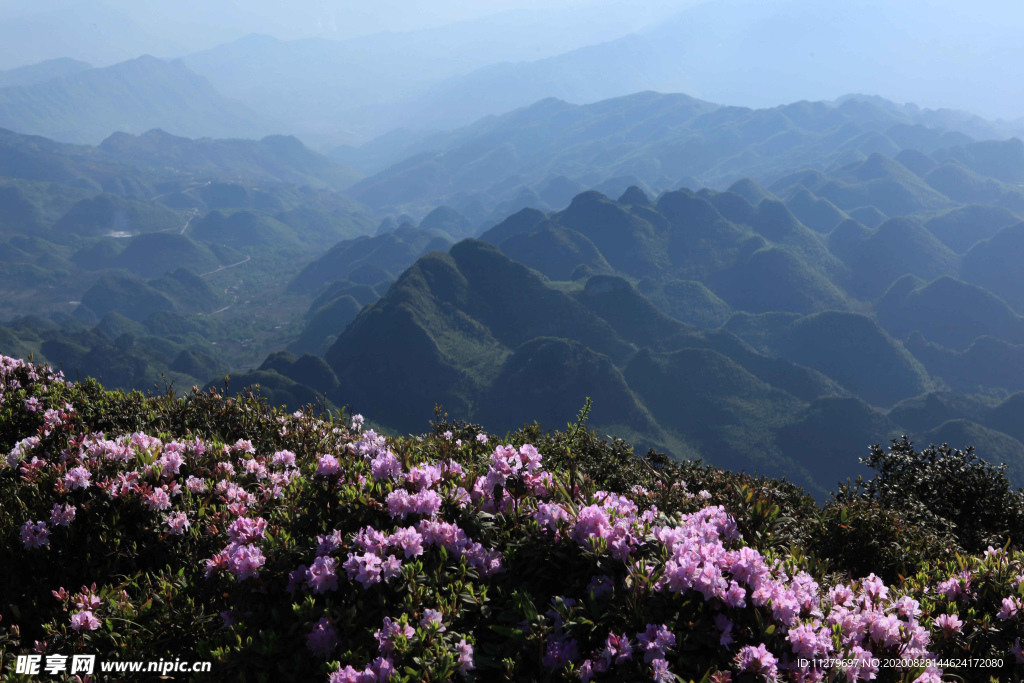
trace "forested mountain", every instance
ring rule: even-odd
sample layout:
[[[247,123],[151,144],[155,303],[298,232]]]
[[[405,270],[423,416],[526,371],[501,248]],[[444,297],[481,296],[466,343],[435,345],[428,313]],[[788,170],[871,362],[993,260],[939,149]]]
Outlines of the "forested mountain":
[[[582,106],[551,99],[447,133],[403,139],[389,135],[358,150],[337,150],[333,156],[377,172],[351,187],[350,194],[373,207],[397,207],[420,213],[444,203],[488,227],[500,221],[491,214],[498,207],[561,209],[581,189],[593,188],[616,197],[632,184],[653,193],[681,187],[725,189],[744,177],[757,177],[778,194],[799,183],[841,210],[877,208],[886,216],[952,207],[956,203],[995,205],[1018,211],[1023,208],[1017,179],[1024,168],[1021,143],[1017,139],[977,141],[963,130],[979,132],[958,118],[856,95],[834,102],[800,102],[764,110],[722,106],[683,95],[646,92]],[[805,221],[820,232],[835,226],[841,216],[833,207],[796,198]],[[790,175],[814,169],[818,176]]]
[[[413,432],[429,419],[435,406],[499,432],[528,422],[565,423],[590,396],[593,426],[682,458],[701,457],[731,468],[783,475],[819,495],[857,471],[864,445],[903,434],[922,440],[967,441],[1006,465],[1013,481],[1024,481],[1020,391],[1024,392],[1024,310],[1019,291],[1024,208],[1024,147],[1018,139],[978,141],[956,129],[928,127],[929,114],[867,97],[755,110],[709,104],[683,95],[640,94],[581,107],[551,100],[430,139],[442,151],[420,152],[367,179],[283,135],[254,140],[188,139],[157,130],[138,135],[119,133],[90,148],[5,131],[0,138],[0,287],[5,293],[0,342],[13,353],[45,359],[124,387],[259,386],[274,404],[291,406],[316,400],[372,413],[384,428]]]
[[[908,433],[925,440],[968,440],[998,455],[1018,482],[1024,473],[1024,445],[990,415],[1013,411],[1024,382],[1020,302],[1016,302],[1015,237],[1022,223],[1018,175],[1023,169],[1020,140],[974,142],[966,135],[909,123],[910,113],[869,98],[849,98],[837,105],[801,103],[771,111],[725,110],[687,98],[645,94],[584,108],[549,101],[450,135],[445,153],[417,155],[351,188],[364,199],[379,191],[386,207],[401,199],[389,189],[441,196],[448,218],[474,216],[482,239],[500,251],[469,241],[453,246],[449,259],[425,255],[377,302],[362,310],[324,354],[339,381],[334,402],[390,408],[397,428],[411,431],[434,403],[502,429],[530,419],[567,421],[574,401],[549,399],[600,395],[608,410],[593,413],[600,427],[687,457],[697,454],[736,468],[780,470],[811,489],[827,488],[841,471],[852,475],[858,455],[842,446],[878,434]],[[579,190],[600,183],[602,162],[666,153],[631,130],[649,118],[662,122],[739,120],[735,134],[775,121],[782,135],[819,128],[806,144],[783,150],[709,143],[719,156],[734,152],[736,160],[685,158],[702,168],[769,167],[762,184],[744,177],[724,188],[657,192],[637,176],[633,187],[602,183],[622,196]],[[377,394],[371,378],[383,373],[405,378],[402,398]],[[514,196],[504,207],[522,209],[494,225],[484,200]],[[575,166],[593,174],[586,178],[552,174]],[[351,320],[352,302],[337,297],[343,320]],[[913,406],[939,401],[947,409],[921,412]],[[468,193],[457,182],[488,186],[494,189]],[[613,166],[605,177],[631,169]]]
[[[1000,453],[1015,478],[1024,475],[1024,458],[1013,437],[985,425],[987,412],[1023,385],[1024,366],[1001,363],[1002,375],[966,358],[956,367],[944,356],[976,344],[1005,344],[1008,352],[1021,342],[1021,317],[993,293],[959,278],[960,259],[931,235],[919,218],[896,216],[871,229],[846,216],[825,235],[805,227],[777,196],[749,179],[729,191],[670,191],[653,200],[633,187],[617,202],[593,191],[579,194],[565,210],[546,214],[526,208],[480,236],[500,251],[473,240],[457,244],[447,258],[433,253],[417,261],[380,300],[356,316],[325,355],[340,383],[332,399],[391,412],[394,426],[407,431],[428,417],[433,401],[503,430],[542,413],[545,421],[565,421],[585,395],[597,398],[592,419],[603,428],[687,457],[698,453],[737,468],[778,468],[813,490],[854,467],[857,455],[841,445],[877,433],[915,433],[925,439],[964,434]],[[802,207],[820,200],[810,190],[843,185],[851,197],[889,196],[893,187],[916,190],[920,208],[953,206],[950,199],[907,177],[909,171],[894,161],[875,156],[838,171],[838,181],[804,173],[806,183],[781,182],[776,187]],[[978,412],[949,411],[932,419],[900,423],[904,403],[951,388],[958,392],[988,392]],[[373,378],[392,375],[407,388],[401,397],[379,392]],[[831,455],[826,463],[803,447],[809,437]],[[837,192],[831,196],[849,209],[850,201]],[[951,207],[937,217],[966,210]]]
[[[290,325],[303,325],[288,313],[309,307],[308,299],[295,304],[285,288],[298,271],[334,243],[372,233],[377,224],[356,201],[337,192],[355,177],[351,170],[311,151],[295,138],[274,135],[260,140],[193,140],[155,130],[136,136],[118,132],[95,147],[60,143],[0,130],[0,322],[3,346],[104,379],[110,385],[150,390],[174,382],[179,388],[202,384],[240,364],[258,362],[273,348],[292,342]]]
[[[49,79],[31,78],[20,84],[3,86],[0,75],[0,126],[26,134],[40,135],[66,142],[97,144],[114,132],[141,133],[154,128],[161,128],[175,134],[193,137],[255,137],[269,132],[270,128],[258,115],[244,106],[225,98],[206,81],[179,62],[166,62],[147,55],[104,68],[73,70]]]
[[[310,150],[294,137],[269,136],[259,140],[241,140],[187,139],[156,129],[137,135],[116,132],[95,146],[66,144],[40,136],[26,135],[0,128],[0,176],[29,181],[47,182],[89,190],[99,189],[131,196],[161,195],[160,190],[212,183],[272,184],[274,192],[284,190],[283,185],[318,188],[343,189],[359,177],[356,172]],[[204,193],[218,203],[214,189]],[[260,189],[250,187],[249,196]]]

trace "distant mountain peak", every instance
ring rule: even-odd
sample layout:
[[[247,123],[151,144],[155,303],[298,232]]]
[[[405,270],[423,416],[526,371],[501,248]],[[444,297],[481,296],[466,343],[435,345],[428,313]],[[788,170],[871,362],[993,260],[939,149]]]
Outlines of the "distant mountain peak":
[[[646,193],[636,185],[632,185],[618,198],[618,203],[625,205],[644,206],[650,206],[652,202]]]

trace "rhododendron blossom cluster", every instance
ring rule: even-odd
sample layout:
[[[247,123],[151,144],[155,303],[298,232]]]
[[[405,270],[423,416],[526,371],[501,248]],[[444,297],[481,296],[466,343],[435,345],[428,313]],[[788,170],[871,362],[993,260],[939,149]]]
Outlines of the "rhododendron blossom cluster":
[[[736,517],[705,490],[693,496],[680,481],[607,491],[569,477],[531,443],[512,445],[472,430],[438,429],[433,439],[390,439],[368,428],[359,414],[340,424],[302,413],[274,414],[271,437],[234,433],[228,439],[127,430],[122,434],[86,430],[81,409],[52,392],[68,388],[60,375],[0,356],[0,405],[17,391],[13,406],[32,428],[7,442],[0,473],[9,487],[23,487],[46,504],[12,513],[11,542],[29,561],[57,559],[98,519],[129,519],[157,550],[187,548],[153,585],[166,587],[192,576],[213,603],[204,607],[220,631],[235,642],[274,629],[259,603],[275,605],[274,619],[292,620],[273,638],[294,638],[329,683],[386,681],[427,661],[439,677],[489,679],[501,662],[519,659],[554,679],[673,681],[694,655],[694,637],[715,681],[751,676],[784,681],[872,680],[889,675],[924,683],[938,680],[937,653],[955,651],[975,629],[987,587],[999,580],[1002,591],[987,608],[985,626],[1019,634],[1024,625],[1024,560],[996,548],[925,584],[889,585],[874,574],[825,586],[811,565],[749,544]],[[121,627],[149,603],[110,577],[108,586],[84,588],[76,595],[47,586],[63,611],[46,635],[75,644]],[[651,500],[665,492],[684,495],[687,513],[661,511]],[[1024,665],[1019,637],[1004,657]],[[530,592],[515,583],[524,576],[534,582]],[[897,662],[892,672],[879,669],[882,660]]]

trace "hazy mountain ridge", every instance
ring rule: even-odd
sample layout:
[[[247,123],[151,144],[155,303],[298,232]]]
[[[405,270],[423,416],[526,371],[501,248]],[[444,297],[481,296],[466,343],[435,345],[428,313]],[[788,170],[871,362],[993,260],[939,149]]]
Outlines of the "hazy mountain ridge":
[[[270,131],[268,125],[249,109],[220,95],[206,80],[190,71],[180,62],[165,62],[147,55],[101,69],[89,69],[37,83],[0,88],[0,127],[74,143],[98,143],[116,131],[139,133],[155,128],[162,128],[176,134],[194,137],[257,137]]]
[[[155,128],[139,135],[114,133],[95,146],[62,143],[38,135],[26,135],[0,128],[0,176],[39,182],[50,182],[130,196],[150,197],[165,194],[167,189],[180,191],[207,181],[253,184],[292,185],[339,189],[346,187],[359,176],[356,172],[308,149],[295,137],[269,136],[259,140],[224,140],[183,138]]]
[[[16,86],[27,86],[45,82],[57,78],[74,75],[86,70],[93,68],[89,63],[69,58],[57,58],[0,72],[0,88]]]
[[[226,92],[297,126],[292,132],[353,145],[398,128],[424,131],[448,129],[554,96],[581,105],[649,89],[665,92],[686,92],[706,100],[761,107],[817,97],[834,98],[836,106],[849,108],[884,101],[876,96],[839,96],[851,92],[874,92],[926,102],[930,107],[887,105],[887,113],[903,124],[959,130],[976,139],[1022,135],[1021,122],[992,121],[955,109],[926,88],[915,86],[937,69],[952,74],[946,85],[960,93],[960,101],[981,102],[984,110],[1005,116],[1021,104],[985,75],[987,63],[968,49],[958,53],[958,60],[970,63],[969,69],[927,44],[911,49],[902,32],[933,35],[938,28],[926,16],[956,11],[956,30],[943,29],[943,44],[960,45],[977,38],[1018,56],[1012,20],[995,29],[941,0],[929,0],[921,13],[873,1],[857,12],[803,0],[764,2],[726,0],[683,7],[647,27],[636,26],[633,6],[616,30],[594,31],[589,39],[574,39],[591,22],[562,17],[563,35],[548,41],[541,39],[550,26],[541,23],[530,33],[510,14],[503,33],[498,18],[409,33],[383,34],[341,42],[315,38],[287,41],[254,35],[186,58],[187,63]],[[886,67],[896,62],[917,76],[896,80]],[[870,78],[862,77],[868,65],[875,67]],[[511,51],[504,45],[535,46]]]
[[[614,178],[630,178],[619,191],[634,183],[657,193],[681,186],[723,188],[744,176],[758,178],[774,188],[796,169],[812,168],[830,174],[820,183],[801,181],[820,198],[844,211],[874,205],[887,215],[939,210],[973,195],[975,203],[998,203],[1017,211],[1016,190],[994,178],[987,187],[972,187],[971,173],[998,171],[1005,178],[1024,171],[1017,141],[976,143],[966,135],[917,123],[891,102],[850,97],[841,103],[805,102],[758,110],[717,105],[685,96],[645,92],[587,105],[574,105],[551,98],[497,117],[488,117],[462,129],[415,138],[386,137],[359,150],[336,151],[337,158],[379,168],[387,157],[397,162],[352,186],[350,193],[366,203],[382,208],[398,206],[420,212],[422,206],[448,204],[481,222],[492,208],[527,191],[543,193],[553,180],[592,187]],[[944,163],[966,170],[959,178],[929,183],[898,162],[879,160],[910,151],[930,160],[932,172]],[[535,198],[523,205],[558,209]],[[958,118],[928,117],[955,126]]]

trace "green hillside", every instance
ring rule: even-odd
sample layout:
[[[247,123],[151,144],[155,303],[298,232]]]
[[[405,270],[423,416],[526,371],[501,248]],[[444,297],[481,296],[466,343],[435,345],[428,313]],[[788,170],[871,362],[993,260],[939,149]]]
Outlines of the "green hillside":
[[[866,402],[881,407],[889,407],[902,399],[920,394],[932,388],[933,382],[924,367],[897,341],[888,336],[874,321],[862,315],[838,312],[826,312],[805,317],[794,323],[777,342],[778,351],[781,356],[815,369],[834,379],[841,385]]]

